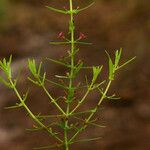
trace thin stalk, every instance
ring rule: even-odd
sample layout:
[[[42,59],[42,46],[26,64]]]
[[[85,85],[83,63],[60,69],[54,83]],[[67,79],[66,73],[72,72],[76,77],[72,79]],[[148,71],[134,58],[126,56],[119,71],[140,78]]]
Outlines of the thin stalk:
[[[55,104],[55,105],[58,109],[61,113],[62,112],[63,115],[67,115],[66,114],[62,108],[60,107],[56,101],[50,94],[47,90],[45,86],[43,84],[42,87],[43,89],[47,95],[51,100],[51,102]]]
[[[9,79],[10,83],[11,84],[14,91],[20,101],[20,102],[25,109],[33,120],[38,124],[44,129],[52,136],[56,138],[54,139],[56,139],[60,142],[62,143],[63,142],[59,137],[54,134],[56,133],[54,133],[40,121],[31,111],[25,103],[18,91],[13,82],[11,79]]]
[[[86,128],[88,123],[97,111],[102,102],[106,96],[107,93],[109,89],[112,82],[112,80],[109,80],[109,81],[104,92],[97,105],[95,108],[95,111],[92,112],[86,120],[85,123],[85,125],[78,130],[72,137],[69,141],[69,143],[72,143],[75,138],[76,138],[78,134]]]
[[[92,87],[94,83],[91,83],[90,87],[88,89],[81,100],[80,101],[76,106],[70,113],[71,114],[75,112],[82,104],[90,92],[91,91],[91,87]]]
[[[72,101],[74,95],[74,91],[72,91],[73,87],[73,83],[74,69],[74,54],[75,46],[74,31],[75,27],[74,29],[74,23],[73,8],[73,4],[72,0],[69,0],[70,8],[70,16],[69,27],[69,31],[71,35],[71,51],[70,49],[71,53],[71,68],[70,72],[69,87],[68,99],[67,104],[66,114],[65,125],[64,134],[65,146],[65,150],[69,150],[68,130],[68,119],[70,111],[70,101]]]

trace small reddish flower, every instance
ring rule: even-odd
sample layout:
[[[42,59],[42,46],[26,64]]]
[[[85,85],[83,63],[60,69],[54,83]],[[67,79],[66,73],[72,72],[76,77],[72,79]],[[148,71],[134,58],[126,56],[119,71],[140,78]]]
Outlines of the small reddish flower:
[[[65,37],[64,32],[60,32],[57,37],[57,38],[61,39],[65,39]]]
[[[87,37],[84,33],[80,32],[79,40],[84,39]]]

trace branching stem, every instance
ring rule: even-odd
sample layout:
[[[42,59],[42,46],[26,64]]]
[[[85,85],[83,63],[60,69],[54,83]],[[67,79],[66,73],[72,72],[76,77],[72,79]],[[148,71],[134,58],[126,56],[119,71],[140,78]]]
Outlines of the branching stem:
[[[71,68],[70,72],[69,87],[67,103],[66,115],[65,122],[64,134],[65,146],[65,150],[69,150],[68,129],[68,125],[70,110],[70,103],[73,99],[74,95],[74,90],[72,90],[73,88],[73,84],[74,68],[74,53],[75,47],[74,32],[75,29],[74,24],[73,8],[73,4],[72,0],[69,0],[70,8],[70,16],[69,27],[69,31],[71,35],[71,48],[70,53],[71,51]]]
[[[12,79],[9,79],[9,81],[16,95],[20,101],[20,102],[30,116],[34,121],[44,129],[52,136],[60,142],[62,143],[63,141],[54,133],[46,126],[38,119],[28,107],[25,103],[18,91],[13,82]]]
[[[97,111],[99,107],[104,99],[109,89],[112,82],[112,80],[109,80],[109,81],[105,90],[99,101],[97,105],[94,109],[96,110],[94,111],[93,111],[85,121],[86,121],[84,126],[79,129],[72,137],[69,141],[69,143],[72,143],[73,141],[81,131],[82,131],[87,127],[88,121],[89,123],[91,119]]]
[[[83,103],[86,98],[90,92],[91,91],[91,87],[92,87],[94,83],[91,83],[90,87],[88,87],[88,88],[82,99],[80,100],[76,106],[70,113],[71,114],[75,112]]]
[[[62,108],[60,107],[56,101],[50,94],[44,85],[42,85],[42,87],[45,92],[50,99],[53,104],[54,102],[54,104],[58,109],[61,113],[62,112],[63,115],[67,115],[66,114]]]

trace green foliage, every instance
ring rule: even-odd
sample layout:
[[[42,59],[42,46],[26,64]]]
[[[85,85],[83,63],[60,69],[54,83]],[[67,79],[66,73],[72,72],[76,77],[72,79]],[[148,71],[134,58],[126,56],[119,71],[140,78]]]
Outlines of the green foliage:
[[[122,48],[119,49],[121,50],[116,50],[115,55],[115,59],[114,64],[110,56],[106,50],[106,54],[107,54],[109,61],[109,78],[110,80],[114,80],[115,72],[129,63],[135,59],[137,57],[134,57],[130,59],[121,65],[119,67],[119,64],[122,52]]]
[[[1,60],[0,63],[0,67],[4,72],[7,77],[8,75],[8,78],[11,78],[11,68],[12,56],[10,56],[9,61],[6,61],[5,57],[2,62]]]
[[[46,78],[46,72],[42,73],[42,61],[38,65],[34,59],[28,59],[28,68],[31,73],[31,77],[27,77],[32,83],[42,88],[45,93],[49,99],[50,104],[52,104],[58,110],[59,114],[53,114],[53,112],[49,115],[38,114],[34,114],[26,104],[26,100],[29,99],[28,96],[29,90],[23,95],[21,95],[17,87],[17,79],[13,78],[11,71],[12,56],[10,56],[9,60],[3,59],[0,63],[0,69],[4,72],[5,78],[0,75],[0,81],[6,86],[12,89],[15,93],[18,98],[19,102],[13,106],[7,107],[7,109],[18,108],[24,108],[31,119],[33,119],[36,124],[37,125],[33,125],[33,129],[28,129],[28,131],[39,131],[43,130],[47,132],[49,136],[53,137],[57,142],[53,145],[47,146],[43,146],[35,149],[48,149],[57,147],[58,148],[64,147],[65,150],[69,150],[70,145],[74,143],[83,142],[88,142],[100,139],[102,137],[98,137],[83,139],[76,140],[77,136],[82,132],[89,126],[93,126],[101,128],[105,126],[97,124],[97,119],[94,117],[104,99],[118,99],[115,94],[108,96],[108,91],[110,87],[112,82],[115,78],[116,72],[135,59],[135,56],[131,59],[120,65],[120,61],[122,52],[122,48],[115,51],[115,57],[114,61],[106,51],[108,57],[109,67],[109,73],[108,77],[101,81],[99,81],[99,77],[102,71],[103,66],[85,66],[82,60],[75,61],[76,55],[79,51],[78,45],[88,45],[92,44],[82,41],[82,37],[75,40],[75,32],[74,15],[75,15],[88,8],[93,5],[93,3],[89,5],[84,8],[79,9],[79,8],[73,9],[73,1],[69,0],[69,10],[62,10],[47,6],[48,9],[55,12],[70,16],[68,29],[70,38],[68,39],[63,37],[63,41],[50,42],[50,44],[57,45],[62,45],[66,44],[71,46],[67,57],[62,60],[55,60],[50,58],[46,58],[55,64],[64,66],[67,70],[67,73],[64,75],[55,75],[59,82],[52,81]],[[98,91],[99,95],[98,103],[96,102],[95,107],[84,110],[82,108],[88,96],[93,90]],[[88,69],[92,74],[92,78],[90,82],[85,74],[86,85],[81,86],[79,81],[77,85],[75,82],[75,79],[82,69]],[[65,91],[65,96],[53,97],[51,91],[47,90],[46,83],[52,84],[53,86],[57,86]],[[80,98],[76,98],[76,93],[83,90],[84,93]],[[59,128],[63,132],[63,136],[57,131],[55,127]],[[50,118],[54,118],[58,117],[56,122],[52,122]],[[46,122],[48,118],[51,123],[47,124]],[[61,101],[59,100],[63,100],[63,106]],[[84,119],[82,116],[86,114]],[[83,111],[78,111],[81,109]]]
[[[94,83],[99,75],[102,69],[102,65],[100,68],[99,66],[97,67],[94,66],[93,69],[93,77],[92,82]]]
[[[45,72],[41,78],[41,72],[42,62],[40,62],[39,66],[37,66],[34,59],[32,60],[28,59],[28,66],[31,73],[37,81],[34,80],[29,77],[28,78],[31,82],[37,85],[42,86],[44,85],[46,78],[46,74]]]

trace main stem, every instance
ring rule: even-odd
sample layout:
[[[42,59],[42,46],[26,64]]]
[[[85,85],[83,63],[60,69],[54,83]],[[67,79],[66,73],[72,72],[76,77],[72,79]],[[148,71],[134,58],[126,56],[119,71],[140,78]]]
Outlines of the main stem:
[[[69,150],[69,146],[68,131],[68,119],[70,111],[70,101],[72,101],[74,94],[73,84],[74,68],[74,52],[75,48],[74,33],[74,23],[73,8],[73,4],[72,0],[69,0],[70,8],[70,18],[69,27],[69,31],[71,35],[71,51],[70,49],[71,55],[71,66],[69,83],[69,91],[68,95],[69,95],[67,103],[66,115],[65,122],[64,134],[65,150]]]

